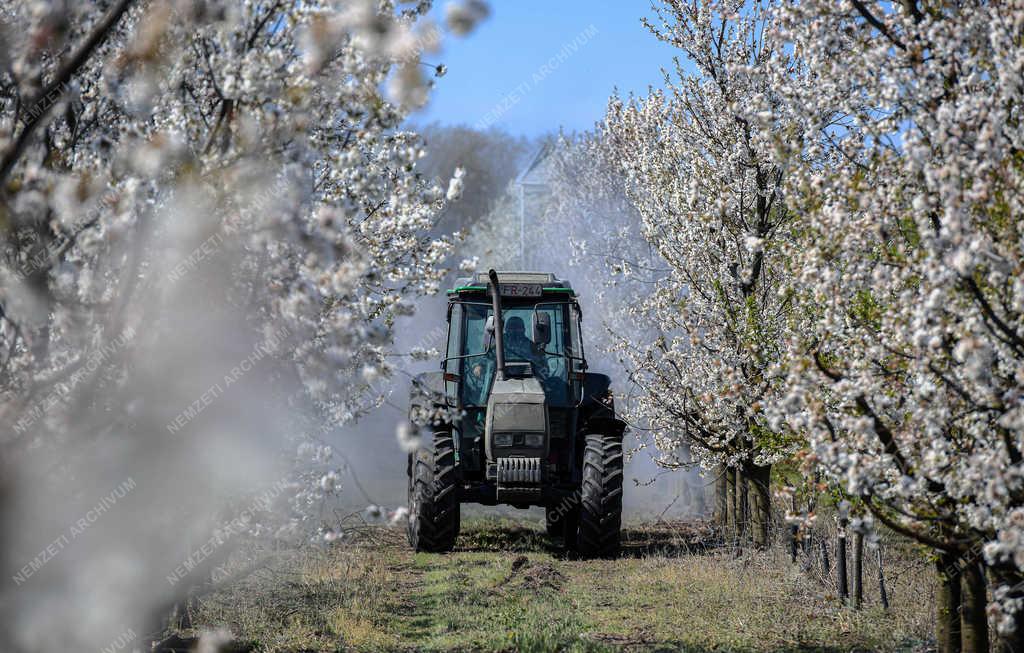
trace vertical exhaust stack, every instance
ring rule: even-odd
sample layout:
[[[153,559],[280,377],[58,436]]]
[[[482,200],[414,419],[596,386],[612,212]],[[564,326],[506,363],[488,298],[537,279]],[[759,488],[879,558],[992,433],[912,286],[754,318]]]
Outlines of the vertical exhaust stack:
[[[490,269],[488,275],[490,282],[490,288],[492,296],[495,330],[494,336],[495,340],[496,366],[497,370],[496,375],[496,380],[505,380],[505,363],[503,345],[503,322],[501,310],[500,290],[497,273],[494,269]]]

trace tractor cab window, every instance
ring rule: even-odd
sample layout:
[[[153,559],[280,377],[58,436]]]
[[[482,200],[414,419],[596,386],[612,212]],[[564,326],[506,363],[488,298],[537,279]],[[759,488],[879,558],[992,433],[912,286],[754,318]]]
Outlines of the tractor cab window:
[[[462,380],[461,389],[461,403],[466,406],[486,406],[487,397],[494,374],[494,347],[484,348],[484,331],[487,317],[491,312],[489,306],[466,304],[464,313],[463,342],[460,376]]]
[[[566,406],[570,401],[568,386],[569,360],[566,356],[571,353],[569,321],[565,303],[542,303],[537,305],[503,306],[505,364],[528,363],[531,374],[541,381],[550,406]],[[485,326],[492,307],[481,304],[464,304],[464,343],[460,374],[463,381],[461,391],[462,404],[466,406],[486,406],[487,397],[496,372],[494,344],[485,349]],[[540,313],[548,314],[551,336],[547,344],[534,342],[532,337],[535,331],[534,325]]]

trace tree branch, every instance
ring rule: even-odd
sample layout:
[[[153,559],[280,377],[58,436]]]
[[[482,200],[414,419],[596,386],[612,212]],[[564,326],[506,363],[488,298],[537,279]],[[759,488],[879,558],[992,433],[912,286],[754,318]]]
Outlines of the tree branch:
[[[862,394],[855,398],[856,405],[862,412],[871,418],[874,431],[883,445],[885,452],[893,456],[901,473],[908,474],[910,468],[905,458],[899,450],[892,432],[870,406],[865,396]]]
[[[984,295],[981,289],[972,277],[964,277],[964,283],[976,300],[986,318],[1005,335],[1007,344],[1020,354],[1024,354],[1024,338],[998,316]]]
[[[952,553],[962,553],[963,546],[956,542],[950,542],[929,536],[904,525],[886,515],[880,507],[876,505],[872,495],[868,495],[865,499],[865,503],[872,514],[890,529],[932,548]]]
[[[34,132],[42,123],[55,102],[52,98],[53,94],[63,95],[64,89],[73,77],[88,61],[93,52],[105,40],[121,17],[130,7],[133,0],[120,0],[96,26],[87,39],[60,69],[48,85],[42,89],[32,102],[27,113],[29,117],[17,139],[9,147],[0,160],[0,186],[4,182],[26,148]]]
[[[900,39],[891,33],[882,21],[872,14],[868,8],[859,0],[851,0],[851,4],[866,21],[873,26],[891,42],[897,47],[906,51],[906,47]]]

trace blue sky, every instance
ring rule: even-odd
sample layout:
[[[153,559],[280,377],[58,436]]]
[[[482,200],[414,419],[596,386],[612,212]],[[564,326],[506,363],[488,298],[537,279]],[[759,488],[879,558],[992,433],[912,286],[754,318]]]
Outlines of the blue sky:
[[[640,16],[652,16],[649,0],[491,0],[491,16],[465,38],[448,37],[441,55],[425,55],[426,62],[446,64],[449,73],[439,79],[427,107],[412,117],[413,123],[439,122],[443,124],[493,125],[511,133],[531,137],[558,130],[577,131],[588,129],[602,117],[610,93],[617,86],[621,93],[645,93],[649,85],[661,86],[661,67],[669,67],[676,50],[658,41],[640,24]],[[441,15],[445,1],[436,2]]]

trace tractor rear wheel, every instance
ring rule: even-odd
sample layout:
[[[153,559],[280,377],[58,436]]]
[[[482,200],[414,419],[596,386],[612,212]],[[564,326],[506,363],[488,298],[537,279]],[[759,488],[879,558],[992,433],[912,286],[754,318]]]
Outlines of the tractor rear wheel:
[[[444,552],[452,549],[460,528],[460,507],[457,494],[457,474],[453,439],[448,432],[435,432],[431,441],[410,457],[408,540],[416,552]]]
[[[576,535],[575,549],[584,557],[612,557],[618,554],[620,546],[623,470],[623,456],[621,439],[613,436],[587,434],[583,461],[582,488],[578,531]]]

